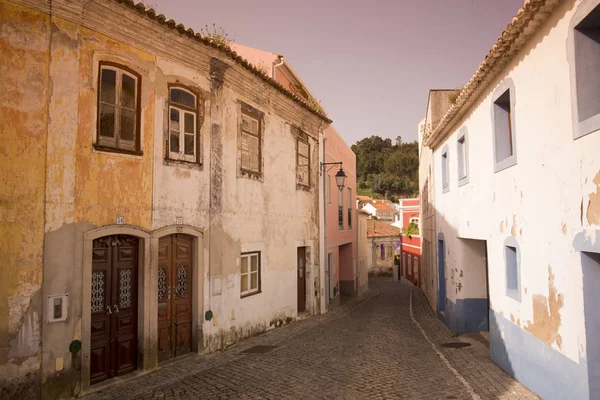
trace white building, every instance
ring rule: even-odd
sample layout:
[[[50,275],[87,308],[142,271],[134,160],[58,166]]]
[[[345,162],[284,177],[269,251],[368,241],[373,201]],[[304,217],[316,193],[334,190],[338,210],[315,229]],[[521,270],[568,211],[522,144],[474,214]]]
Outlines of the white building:
[[[527,0],[473,76],[446,108],[432,112],[431,94],[421,152],[421,190],[424,238],[424,267],[429,285],[425,290],[437,312],[453,331],[460,333],[489,330],[491,359],[544,399],[600,398],[600,345],[597,339],[600,332],[600,314],[594,310],[600,296],[600,120],[600,0],[559,1],[555,0]]]

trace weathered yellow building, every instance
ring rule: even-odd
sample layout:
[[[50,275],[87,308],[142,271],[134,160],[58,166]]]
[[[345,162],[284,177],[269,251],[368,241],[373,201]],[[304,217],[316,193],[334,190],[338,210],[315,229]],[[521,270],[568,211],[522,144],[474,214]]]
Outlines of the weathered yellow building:
[[[95,384],[133,371],[154,369],[159,362],[191,351],[204,352],[225,347],[247,336],[291,321],[301,312],[316,313],[320,308],[318,179],[319,139],[330,120],[228,49],[131,1],[96,0],[0,1],[0,166],[0,398],[62,398],[89,390]]]

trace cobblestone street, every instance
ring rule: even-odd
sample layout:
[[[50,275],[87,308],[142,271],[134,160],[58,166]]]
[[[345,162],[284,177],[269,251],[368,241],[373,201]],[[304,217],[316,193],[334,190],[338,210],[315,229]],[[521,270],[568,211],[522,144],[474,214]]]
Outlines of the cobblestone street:
[[[85,400],[108,399],[290,399],[294,398],[361,399],[486,399],[491,398],[514,399],[537,399],[535,395],[514,380],[489,360],[486,344],[476,336],[462,337],[458,340],[471,343],[468,348],[450,349],[439,347],[445,342],[455,340],[450,332],[433,314],[423,294],[418,290],[391,280],[376,279],[370,281],[370,291],[361,298],[345,302],[328,314],[303,320],[245,341],[225,351],[205,356],[191,356],[153,372],[135,377],[86,396]],[[264,354],[240,354],[254,345],[278,346],[273,350]]]

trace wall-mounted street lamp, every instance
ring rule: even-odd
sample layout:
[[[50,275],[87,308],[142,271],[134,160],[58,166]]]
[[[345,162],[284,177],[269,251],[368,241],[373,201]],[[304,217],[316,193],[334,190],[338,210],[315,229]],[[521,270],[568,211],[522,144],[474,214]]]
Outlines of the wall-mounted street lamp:
[[[320,165],[320,172],[322,176],[323,172],[327,172],[327,166],[339,165],[340,167],[339,171],[335,174],[336,184],[341,192],[345,186],[345,180],[347,176],[346,175],[343,169],[343,163],[341,162],[335,162],[325,163],[321,162]]]

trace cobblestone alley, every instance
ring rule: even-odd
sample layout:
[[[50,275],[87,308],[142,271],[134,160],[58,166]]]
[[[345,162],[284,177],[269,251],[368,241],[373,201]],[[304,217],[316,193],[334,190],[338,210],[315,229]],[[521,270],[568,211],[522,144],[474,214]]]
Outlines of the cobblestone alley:
[[[421,291],[391,280],[375,279],[370,282],[370,291],[361,298],[344,303],[328,314],[300,321],[243,342],[225,351],[205,356],[191,356],[153,372],[124,381],[86,396],[85,400],[108,399],[306,399],[485,399],[491,398],[514,399],[533,399],[537,397],[505,373],[488,359],[486,344],[475,336],[458,338],[472,345],[461,349],[450,349],[439,347],[445,342],[457,340],[443,324],[434,317]],[[276,346],[273,350],[260,354],[243,354],[242,352],[256,345]]]

